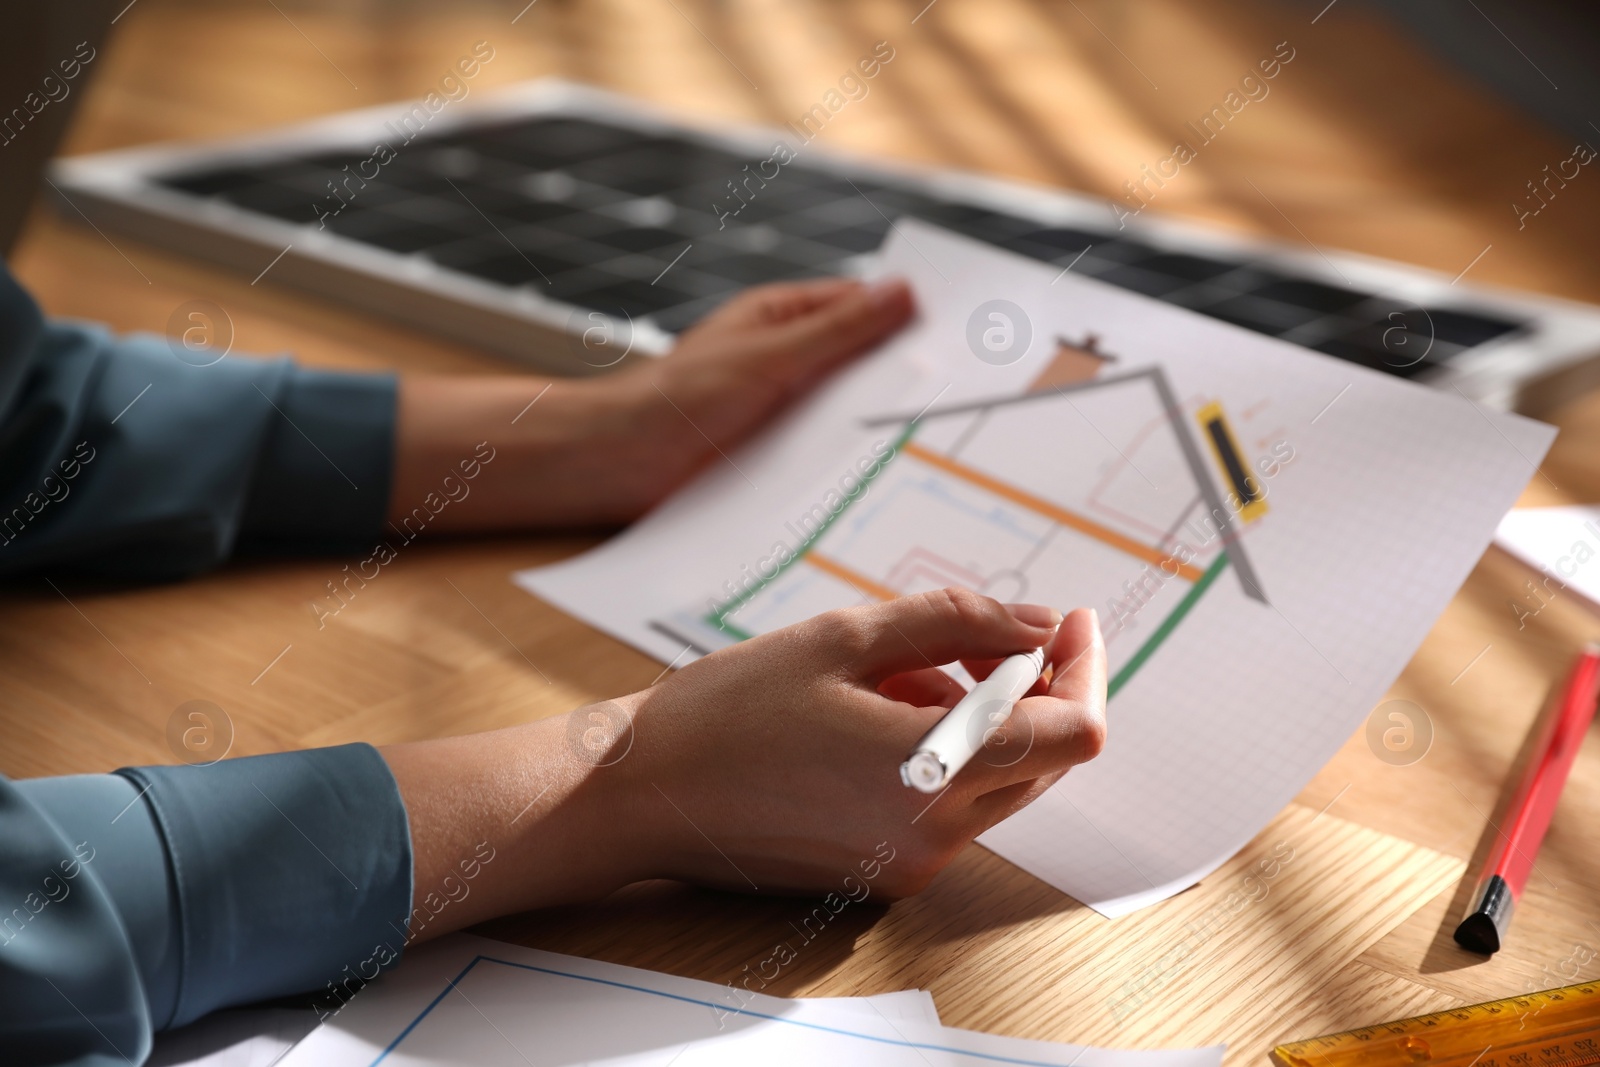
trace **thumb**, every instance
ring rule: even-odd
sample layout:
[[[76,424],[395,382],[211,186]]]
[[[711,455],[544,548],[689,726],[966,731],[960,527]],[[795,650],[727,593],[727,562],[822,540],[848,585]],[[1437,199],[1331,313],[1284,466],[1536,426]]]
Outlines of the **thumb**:
[[[963,588],[949,588],[871,605],[826,613],[812,621],[822,629],[821,640],[848,674],[876,688],[884,679],[902,672],[923,669],[963,659],[1001,657],[1039,648],[1051,640],[1062,617],[1058,611],[1039,605],[1007,605]]]

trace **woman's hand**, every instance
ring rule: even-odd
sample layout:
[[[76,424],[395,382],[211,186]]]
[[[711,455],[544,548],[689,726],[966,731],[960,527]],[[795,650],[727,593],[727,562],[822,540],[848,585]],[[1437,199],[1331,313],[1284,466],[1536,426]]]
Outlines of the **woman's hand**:
[[[626,523],[638,517],[704,466],[735,446],[839,365],[868,350],[901,327],[913,312],[912,296],[903,281],[867,285],[851,280],[826,280],[755,287],[738,295],[681,336],[669,356],[629,358],[629,365],[599,378],[554,380],[529,376],[410,378],[402,379],[389,517],[397,523],[416,509],[462,461],[474,459],[480,441],[492,448],[494,459],[458,502],[438,512],[430,528],[460,531]]]
[[[831,613],[743,642],[691,665],[660,685],[619,703],[632,712],[632,751],[612,768],[639,830],[636,855],[646,873],[738,890],[797,892],[832,888],[884,844],[895,857],[879,884],[895,896],[916,892],[974,837],[1024,806],[1066,772],[1100,752],[1104,735],[1105,664],[1097,623],[1088,609],[1067,617],[1038,605],[1007,606],[964,589],[949,589]],[[918,741],[965,692],[934,665],[960,660],[977,665],[980,678],[1002,657],[1048,644],[1053,677],[1019,702],[1013,715],[941,794],[929,796],[903,785],[898,769]]]
[[[1104,739],[1105,655],[1096,620],[1086,608],[1066,617],[1037,605],[1008,606],[964,590],[946,590],[826,614],[710,655],[649,690],[507,731],[385,749],[411,818],[418,904],[480,840],[496,850],[467,900],[445,912],[428,936],[506,913],[599,896],[641,878],[668,877],[743,891],[820,893],[838,889],[844,875],[871,872],[874,888],[893,897],[918,891],[974,836],[1026,805],[1074,766],[1098,754]],[[1001,657],[1048,644],[1052,674],[1019,703],[1012,717],[942,793],[930,797],[901,784],[897,769],[918,739],[962,694],[961,687],[933,667],[960,659],[980,676]]]

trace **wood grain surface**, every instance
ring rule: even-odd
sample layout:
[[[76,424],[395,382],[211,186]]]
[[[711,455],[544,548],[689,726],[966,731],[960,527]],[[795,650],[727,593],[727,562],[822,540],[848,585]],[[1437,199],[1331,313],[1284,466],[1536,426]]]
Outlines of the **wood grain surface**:
[[[632,93],[695,118],[783,122],[803,112],[878,40],[894,44],[896,59],[822,134],[833,147],[969,168],[1114,197],[1281,41],[1296,51],[1264,100],[1253,103],[1166,188],[1151,209],[1296,243],[1393,257],[1473,280],[1600,302],[1600,191],[1577,181],[1521,231],[1510,206],[1528,180],[1570,152],[1570,143],[1471,85],[1354,3],[1275,3],[958,0],[841,3],[711,0],[502,3],[181,3],[141,0],[122,16],[70,138],[68,152],[229,133],[420,94],[478,39],[497,49],[474,91],[553,73]],[[1600,738],[1588,735],[1505,952],[1484,962],[1448,939],[1512,763],[1544,695],[1582,641],[1600,636],[1600,618],[1566,595],[1520,626],[1513,607],[1531,573],[1491,549],[1389,694],[1422,707],[1435,733],[1427,756],[1406,767],[1380,761],[1359,732],[1260,837],[1194,891],[1112,923],[981,849],[968,849],[921,897],[889,906],[865,900],[807,941],[768,992],[841,996],[925,985],[949,1024],[1039,1038],[1141,1047],[1228,1042],[1230,1063],[1259,1062],[1276,1041],[1566,982],[1600,973]],[[580,551],[593,535],[417,542],[323,627],[309,608],[348,559],[252,563],[179,585],[119,591],[29,580],[0,593],[0,772],[23,777],[172,761],[166,724],[181,702],[210,699],[232,718],[234,755],[345,741],[433,737],[503,725],[648,685],[662,667],[512,587],[508,572]],[[203,297],[229,310],[240,352],[292,352],[310,365],[483,373],[505,366],[472,350],[37,212],[11,264],[50,312],[159,332],[180,303]],[[594,904],[499,921],[488,935],[733,983],[809,913],[805,901],[750,898],[650,882]],[[1575,396],[1555,413],[1563,434],[1524,497],[1527,502],[1600,501],[1600,395]],[[1231,911],[1248,873],[1284,841],[1294,850],[1259,898]]]

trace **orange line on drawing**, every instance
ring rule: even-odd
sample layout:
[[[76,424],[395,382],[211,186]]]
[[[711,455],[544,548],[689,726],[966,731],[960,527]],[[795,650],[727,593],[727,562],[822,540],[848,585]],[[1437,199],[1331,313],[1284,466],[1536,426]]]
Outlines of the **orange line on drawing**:
[[[820,570],[853,586],[860,592],[882,601],[897,599],[900,593],[811,550],[803,557],[805,561]]]
[[[1128,554],[1159,566],[1170,563],[1176,565],[1175,575],[1191,582],[1199,581],[1202,571],[1191,565],[1182,563],[1158,549],[1133,540],[1116,531],[935,452],[909,441],[902,446],[903,452],[999,496],[1098,540]]]

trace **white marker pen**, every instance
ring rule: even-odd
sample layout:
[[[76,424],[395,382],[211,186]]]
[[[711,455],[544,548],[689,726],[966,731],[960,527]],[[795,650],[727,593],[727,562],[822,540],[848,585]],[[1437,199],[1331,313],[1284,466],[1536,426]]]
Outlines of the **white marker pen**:
[[[900,770],[903,783],[926,793],[938,792],[981,749],[990,732],[1003,724],[1011,715],[1016,703],[1040,677],[1045,663],[1046,650],[1042,647],[1028,653],[1013,655],[1003,660],[987,678],[977,684],[924,735]]]

